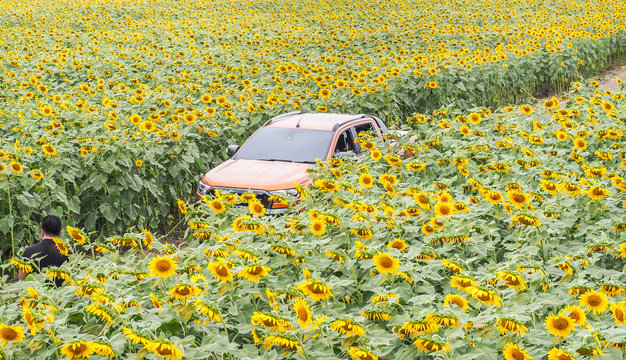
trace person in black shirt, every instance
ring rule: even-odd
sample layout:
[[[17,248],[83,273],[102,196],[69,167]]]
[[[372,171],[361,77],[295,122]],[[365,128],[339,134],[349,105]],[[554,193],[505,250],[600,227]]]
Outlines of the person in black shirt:
[[[60,236],[62,227],[61,219],[59,217],[52,215],[48,215],[42,219],[41,230],[41,242],[32,245],[26,248],[23,254],[23,258],[32,258],[34,262],[34,271],[38,272],[49,266],[61,266],[64,262],[68,260],[67,256],[62,255],[54,243],[53,238]],[[19,270],[18,274],[18,278],[23,281],[26,278],[27,274]],[[62,284],[63,280],[57,278],[55,282],[58,287]]]

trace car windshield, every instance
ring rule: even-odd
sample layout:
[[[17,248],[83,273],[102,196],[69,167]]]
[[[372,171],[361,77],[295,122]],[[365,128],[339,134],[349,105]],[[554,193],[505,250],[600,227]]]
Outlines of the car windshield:
[[[325,160],[329,149],[333,133],[329,131],[302,129],[265,127],[260,129],[250,137],[246,143],[239,150],[234,159],[245,159],[310,163],[314,163],[316,158]]]

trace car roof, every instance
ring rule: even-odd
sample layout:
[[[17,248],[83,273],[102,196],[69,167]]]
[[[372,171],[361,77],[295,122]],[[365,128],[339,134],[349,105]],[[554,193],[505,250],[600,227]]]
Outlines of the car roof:
[[[357,120],[363,118],[368,118],[368,116],[361,114],[358,115],[354,114],[321,113],[313,113],[295,112],[277,116],[268,121],[265,125],[266,127],[289,128],[295,128],[316,130],[335,131],[339,126],[352,120]]]

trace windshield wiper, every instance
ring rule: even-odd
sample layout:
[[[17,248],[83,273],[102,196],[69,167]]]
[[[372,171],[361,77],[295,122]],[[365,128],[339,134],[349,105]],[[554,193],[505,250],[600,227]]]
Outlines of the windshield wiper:
[[[300,163],[315,164],[315,161],[307,161],[305,160],[301,161],[282,159],[258,159],[256,160],[268,161],[285,162],[296,163]]]
[[[277,159],[259,159],[257,160],[268,161],[285,162],[290,162],[292,163],[296,161],[292,160],[278,159]]]

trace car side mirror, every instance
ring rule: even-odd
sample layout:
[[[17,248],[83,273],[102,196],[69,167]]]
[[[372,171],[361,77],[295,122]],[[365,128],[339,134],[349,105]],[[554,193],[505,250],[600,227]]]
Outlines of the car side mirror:
[[[233,156],[238,150],[241,147],[238,145],[232,144],[228,146],[226,150],[226,153],[229,158]]]

